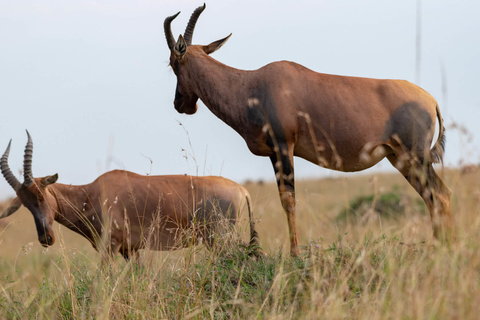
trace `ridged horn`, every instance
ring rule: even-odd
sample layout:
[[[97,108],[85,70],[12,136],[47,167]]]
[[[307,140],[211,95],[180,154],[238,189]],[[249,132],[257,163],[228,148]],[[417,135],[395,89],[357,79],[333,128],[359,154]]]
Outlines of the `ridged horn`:
[[[28,138],[28,140],[25,148],[24,157],[24,185],[28,187],[32,185],[33,183],[32,165],[33,149],[33,143],[30,135],[28,131],[26,131]]]
[[[173,50],[174,46],[175,46],[176,42],[172,33],[171,28],[171,22],[180,14],[180,10],[177,14],[167,17],[164,22],[164,30],[167,43],[168,46],[170,50]]]
[[[21,184],[11,171],[8,164],[8,158],[10,150],[11,144],[11,139],[6,150],[0,160],[0,165],[1,171],[4,177],[11,187],[16,191],[21,187]]]
[[[187,44],[189,47],[192,43],[192,39],[195,26],[198,19],[200,15],[204,10],[206,8],[206,4],[204,2],[204,5],[197,8],[192,14],[190,18],[184,34],[184,38]]]

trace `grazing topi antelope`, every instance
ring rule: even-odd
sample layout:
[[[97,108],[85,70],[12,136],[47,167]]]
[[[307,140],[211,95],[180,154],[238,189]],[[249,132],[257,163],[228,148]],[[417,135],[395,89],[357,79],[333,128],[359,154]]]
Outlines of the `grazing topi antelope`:
[[[295,216],[295,197],[293,157],[298,156],[323,167],[346,172],[361,171],[374,165],[386,157],[422,197],[429,209],[435,237],[448,240],[454,239],[453,222],[450,205],[450,192],[432,167],[432,163],[442,161],[445,139],[443,122],[437,102],[430,94],[414,84],[400,80],[384,80],[317,73],[293,62],[285,61],[274,62],[254,71],[239,70],[222,64],[209,56],[223,45],[231,35],[207,45],[192,45],[192,36],[197,19],[205,8],[205,4],[194,11],[183,34],[175,41],[171,29],[171,22],[180,12],[165,19],[164,30],[170,53],[170,64],[177,78],[174,106],[179,113],[194,114],[197,109],[197,100],[201,99],[213,113],[240,134],[253,154],[270,158],[275,172],[282,206],[286,212],[290,236],[291,254],[298,255],[298,239]],[[430,146],[434,137],[436,117],[439,123],[438,138],[431,150]]]
[[[122,170],[116,170],[105,173],[89,184],[77,186],[56,183],[58,174],[41,178],[33,178],[32,169],[33,142],[27,130],[28,139],[24,156],[24,182],[20,183],[10,170],[8,163],[11,140],[0,161],[0,165],[3,176],[18,195],[0,217],[5,218],[17,211],[21,205],[27,207],[34,217],[39,242],[46,247],[52,245],[55,240],[52,225],[54,220],[88,239],[96,250],[106,249],[111,255],[120,252],[127,260],[140,249],[147,247],[157,250],[169,250],[187,246],[198,242],[203,239],[208,247],[212,246],[215,234],[231,229],[222,227],[222,221],[231,227],[237,220],[237,215],[246,202],[250,223],[250,245],[257,245],[257,235],[250,206],[250,196],[245,188],[225,178],[212,176],[206,177],[199,177],[183,175],[159,176],[144,176]],[[102,243],[108,244],[102,247]]]

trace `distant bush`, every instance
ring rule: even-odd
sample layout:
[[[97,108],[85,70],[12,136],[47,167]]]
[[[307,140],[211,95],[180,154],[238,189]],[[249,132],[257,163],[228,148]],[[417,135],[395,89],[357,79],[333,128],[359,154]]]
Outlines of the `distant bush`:
[[[409,214],[414,214],[416,213],[425,214],[426,210],[426,207],[422,200],[418,198],[415,199],[408,195],[389,192],[376,196],[372,195],[360,196],[352,200],[347,208],[343,209],[338,215],[336,219],[337,222],[366,223],[373,218],[397,218]]]

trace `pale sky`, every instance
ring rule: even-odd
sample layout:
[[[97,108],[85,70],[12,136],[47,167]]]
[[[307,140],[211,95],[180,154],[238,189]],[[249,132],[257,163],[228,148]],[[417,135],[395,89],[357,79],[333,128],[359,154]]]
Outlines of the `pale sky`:
[[[239,135],[217,118],[200,102],[198,112],[192,116],[178,114],[173,107],[176,79],[168,64],[169,53],[163,31],[163,20],[181,10],[181,15],[171,24],[175,38],[182,33],[193,10],[204,2],[187,0],[87,1],[8,1],[0,0],[0,153],[6,149],[9,140],[13,139],[9,163],[19,179],[26,139],[25,128],[31,133],[34,143],[33,173],[36,177],[57,173],[62,184],[88,184],[102,173],[112,169],[124,169],[143,174],[177,174],[222,175],[238,182],[261,179],[274,181],[270,160],[252,155]],[[193,38],[193,44],[207,44],[233,33],[228,42],[211,57],[231,66],[242,69],[256,69],[272,61],[283,60],[294,61],[318,72],[365,77],[403,79],[416,83],[415,68],[416,0],[391,1],[379,0],[319,0],[280,1],[264,0],[236,1],[212,0],[198,21]],[[449,1],[422,0],[421,72],[418,84],[438,99],[447,128],[447,148],[445,162],[449,166],[480,162],[480,37],[480,2],[476,0]],[[296,158],[296,179],[339,175]],[[2,177],[0,184],[0,200],[12,196],[14,192]],[[392,168],[385,162],[365,172]],[[445,80],[446,96],[442,91],[442,68]]]

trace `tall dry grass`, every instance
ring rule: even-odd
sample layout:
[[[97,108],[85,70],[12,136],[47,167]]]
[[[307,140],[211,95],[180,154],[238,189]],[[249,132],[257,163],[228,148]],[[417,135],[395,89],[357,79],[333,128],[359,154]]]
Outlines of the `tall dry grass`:
[[[274,183],[247,183],[255,205],[255,214],[262,247],[268,256],[258,259],[249,257],[245,247],[230,243],[218,246],[212,253],[199,246],[173,252],[143,251],[140,264],[124,262],[120,256],[112,265],[99,267],[100,257],[84,239],[57,225],[55,231],[61,241],[47,251],[38,244],[32,219],[25,210],[10,217],[0,229],[0,318],[146,319],[212,319],[233,318],[288,319],[353,318],[388,319],[476,319],[480,311],[476,298],[480,293],[480,240],[478,232],[480,223],[480,170],[474,168],[471,172],[463,173],[458,170],[445,170],[445,179],[453,192],[452,201],[458,240],[449,247],[441,246],[432,239],[429,217],[412,210],[395,219],[378,218],[355,224],[336,222],[336,216],[358,196],[392,192],[418,197],[399,174],[350,176],[346,178],[301,181],[297,183],[298,220],[303,250],[301,258],[293,259],[288,256],[286,221]]]

